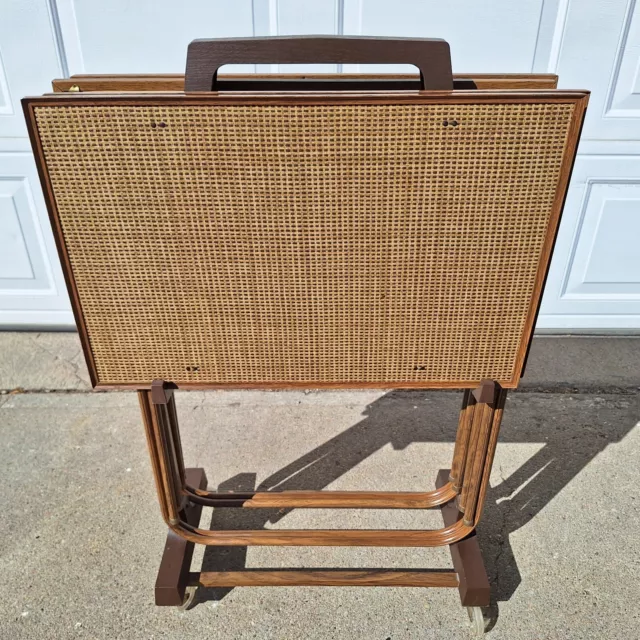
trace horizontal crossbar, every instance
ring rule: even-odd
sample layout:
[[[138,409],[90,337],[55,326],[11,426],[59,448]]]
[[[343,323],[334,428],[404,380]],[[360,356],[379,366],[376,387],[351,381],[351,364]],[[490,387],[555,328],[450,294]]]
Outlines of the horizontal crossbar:
[[[449,545],[463,538],[473,531],[473,527],[467,526],[458,520],[454,525],[438,530],[266,530],[221,530],[217,531],[195,528],[184,521],[172,526],[173,530],[186,539],[199,544],[214,546],[246,546],[250,545],[267,546],[359,546],[382,547],[429,547]]]
[[[192,586],[211,587],[256,586],[381,586],[404,587],[458,587],[458,578],[455,571],[424,570],[413,570],[395,571],[378,569],[354,570],[257,570],[213,572],[193,572],[189,574],[188,584]]]
[[[198,490],[187,487],[186,492],[192,502],[206,506],[219,507],[264,508],[350,508],[365,509],[369,508],[386,509],[426,509],[438,507],[454,498],[456,493],[450,484],[436,491],[424,492],[378,492],[356,491],[311,491],[299,490],[295,491],[245,492],[231,492],[217,493]]]

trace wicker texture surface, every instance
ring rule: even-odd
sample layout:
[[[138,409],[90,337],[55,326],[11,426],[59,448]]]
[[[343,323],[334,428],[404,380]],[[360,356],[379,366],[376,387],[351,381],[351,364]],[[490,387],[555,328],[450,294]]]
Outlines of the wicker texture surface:
[[[485,377],[502,382],[513,380],[541,253],[552,208],[574,105],[566,103],[191,106],[177,105],[36,106],[37,126],[100,384],[147,383],[157,377],[180,383],[351,382],[474,383]]]

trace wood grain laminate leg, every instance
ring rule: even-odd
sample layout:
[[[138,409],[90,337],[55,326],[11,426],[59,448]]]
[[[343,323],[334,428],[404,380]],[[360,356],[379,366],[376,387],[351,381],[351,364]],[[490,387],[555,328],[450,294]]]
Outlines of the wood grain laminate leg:
[[[189,579],[190,566],[195,545],[173,532],[169,530],[155,585],[155,603],[159,606],[178,606],[182,605]],[[204,470],[200,468],[188,468],[186,472],[186,480],[192,486],[204,490],[207,486],[207,480]],[[181,517],[193,526],[198,526],[202,509],[202,505],[189,504],[183,513]]]
[[[463,484],[465,470],[474,409],[476,402],[471,392],[471,388],[464,391],[462,407],[459,418],[459,422],[451,471],[450,481],[452,482],[454,490],[459,493]]]

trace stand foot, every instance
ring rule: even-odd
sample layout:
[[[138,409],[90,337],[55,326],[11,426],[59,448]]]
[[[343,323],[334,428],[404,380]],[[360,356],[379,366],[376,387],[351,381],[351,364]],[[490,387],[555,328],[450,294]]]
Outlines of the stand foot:
[[[195,598],[197,587],[193,586],[187,586],[185,592],[183,603],[177,607],[180,611],[185,611],[189,609]]]
[[[157,606],[175,606],[186,610],[192,602],[195,595],[195,589],[190,589],[191,593],[185,597],[188,582],[190,566],[194,549],[194,543],[188,542],[169,530],[155,586],[155,602]],[[207,486],[207,479],[203,468],[191,468],[186,470],[186,481],[190,486],[205,490]],[[201,505],[190,505],[185,515],[185,519],[192,525],[198,526],[202,509]]]
[[[475,530],[469,536],[449,546],[454,568],[459,578],[459,590],[462,606],[476,608],[490,606],[490,587]],[[453,501],[441,506],[442,515],[445,526],[450,526],[461,517]],[[438,472],[435,486],[438,488],[446,484],[449,480],[449,469],[443,469]]]
[[[471,633],[473,638],[483,638],[485,631],[485,622],[482,610],[480,607],[467,607],[467,613],[468,613],[471,625]]]

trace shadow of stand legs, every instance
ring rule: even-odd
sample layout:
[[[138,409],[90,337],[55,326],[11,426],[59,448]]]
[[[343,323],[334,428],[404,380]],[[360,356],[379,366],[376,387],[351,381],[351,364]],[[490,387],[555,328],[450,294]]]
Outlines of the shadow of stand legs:
[[[214,529],[263,529],[265,525],[277,513],[278,509],[214,509],[212,515],[209,528]],[[247,547],[229,547],[207,546],[204,551],[201,571],[226,571],[241,570],[246,567]],[[225,481],[218,486],[217,490],[221,492],[233,491],[238,492],[254,491],[256,487],[256,473],[240,473]],[[197,591],[193,606],[201,602],[222,600],[228,593],[232,591],[234,587],[214,588],[208,588],[200,587]]]
[[[535,396],[521,393],[511,396],[515,401],[506,410],[501,439],[503,443],[534,443],[544,441],[543,447],[499,484],[489,490],[481,523],[478,528],[478,537],[492,586],[492,601],[489,611],[490,623],[488,630],[494,627],[498,616],[498,603],[510,600],[522,581],[511,542],[510,536],[528,523],[599,454],[610,444],[620,442],[629,432],[637,421],[640,410],[636,397],[623,395],[611,396],[607,399],[588,395],[573,397],[543,395]],[[560,405],[561,419],[545,419],[551,402]],[[519,419],[519,404],[533,414],[525,420]],[[557,525],[571,527],[573,523],[561,521]],[[497,455],[496,469],[502,475]]]
[[[478,531],[478,537],[491,583],[492,603],[489,611],[491,629],[498,618],[498,603],[511,599],[522,580],[510,542],[510,535],[528,523],[609,444],[618,442],[627,435],[638,419],[637,399],[633,396],[609,396],[609,400],[585,395],[575,397],[521,392],[511,395],[506,407],[496,460],[497,475],[501,475],[500,450],[506,444],[542,444],[541,448],[520,467],[489,491]],[[391,392],[367,406],[363,420],[282,468],[256,486],[256,473],[241,473],[219,484],[218,491],[284,490],[289,489],[322,489],[383,447],[390,444],[396,449],[402,449],[414,443],[453,443],[459,404],[459,394],[443,393]],[[289,510],[281,509],[216,509],[211,520],[211,529],[262,529],[268,523],[278,522]],[[206,547],[202,571],[240,570],[246,567],[247,547]],[[222,599],[231,589],[200,589],[195,602]],[[444,425],[433,417],[433,407],[448,418]],[[433,481],[425,476],[425,486]]]

